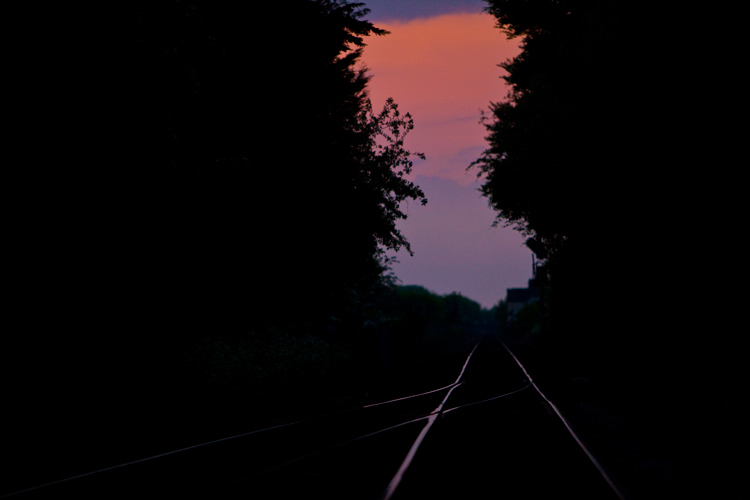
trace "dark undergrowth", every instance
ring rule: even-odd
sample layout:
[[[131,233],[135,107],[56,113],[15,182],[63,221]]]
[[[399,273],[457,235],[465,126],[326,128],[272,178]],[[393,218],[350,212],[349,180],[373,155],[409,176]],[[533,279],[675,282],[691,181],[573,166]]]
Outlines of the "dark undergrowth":
[[[607,341],[576,342],[574,335],[556,335],[549,331],[510,331],[501,336],[525,366],[539,386],[562,411],[582,438],[631,499],[672,499],[732,498],[740,477],[738,463],[730,453],[743,426],[739,421],[737,382],[730,374],[739,370],[739,365],[732,361],[738,355],[725,352],[715,344],[689,342],[697,336],[687,329],[684,341],[674,342],[676,335],[656,332],[647,325],[639,330],[633,330],[632,338],[618,347],[616,338],[605,338],[612,330],[603,324],[598,334]]]
[[[473,333],[458,326],[411,331],[412,326],[397,320],[351,332],[315,328],[302,324],[264,324],[244,333],[223,329],[166,337],[180,340],[153,342],[143,336],[118,349],[109,344],[61,345],[56,349],[26,346],[8,368],[17,388],[5,397],[8,418],[3,435],[3,454],[13,460],[3,477],[2,494],[299,419],[438,387],[453,381],[474,339]]]

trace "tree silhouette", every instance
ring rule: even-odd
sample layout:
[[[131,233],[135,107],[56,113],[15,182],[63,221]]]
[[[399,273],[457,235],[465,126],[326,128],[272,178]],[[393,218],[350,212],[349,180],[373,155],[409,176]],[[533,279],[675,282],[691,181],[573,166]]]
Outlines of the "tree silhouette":
[[[386,248],[403,245],[405,241],[395,228],[395,219],[402,216],[396,204],[407,197],[422,198],[421,191],[402,177],[410,167],[409,153],[403,148],[403,136],[411,127],[410,117],[400,118],[396,106],[388,102],[383,113],[372,114],[366,92],[367,77],[363,68],[357,68],[365,36],[385,34],[361,18],[367,13],[362,4],[305,1],[267,8],[266,17],[284,19],[284,32],[293,33],[297,43],[290,44],[291,54],[266,49],[268,41],[245,28],[237,12],[219,17],[215,29],[218,38],[232,40],[216,86],[217,104],[212,107],[223,114],[212,119],[218,152],[213,155],[247,176],[252,195],[231,197],[250,204],[250,208],[225,211],[236,214],[252,213],[256,241],[235,245],[246,254],[237,260],[271,267],[276,274],[270,282],[263,281],[264,295],[272,301],[282,302],[292,279],[303,296],[322,298],[349,294],[354,288],[352,281],[374,284],[381,272],[379,245]],[[391,129],[397,135],[385,150],[377,150],[376,138]],[[323,311],[328,309],[317,303],[312,310]],[[261,117],[260,128],[257,121],[248,117]]]
[[[403,141],[413,122],[390,101],[374,113],[367,94],[368,76],[359,62],[365,37],[386,34],[365,20],[364,4],[325,0],[291,0],[283,2],[185,1],[112,2],[92,10],[70,8],[36,33],[45,55],[32,79],[49,89],[28,88],[43,113],[29,142],[38,155],[29,168],[19,168],[11,245],[15,274],[12,308],[21,321],[4,351],[16,359],[12,364],[39,399],[64,397],[87,408],[92,385],[114,399],[124,387],[136,394],[154,392],[168,370],[166,356],[185,343],[215,331],[246,332],[265,323],[306,323],[313,334],[335,321],[357,325],[367,314],[387,263],[382,250],[409,245],[395,226],[401,200],[424,198],[420,189],[406,179],[412,161]]]
[[[488,1],[488,11],[497,18],[497,25],[510,36],[522,38],[522,54],[502,64],[511,90],[507,99],[492,104],[486,121],[488,148],[473,165],[484,179],[482,189],[501,221],[534,238],[549,256],[547,269],[557,266],[557,284],[578,282],[585,288],[561,295],[573,297],[604,281],[620,284],[607,300],[615,307],[659,275],[670,284],[683,281],[685,267],[704,255],[716,255],[707,241],[692,241],[689,249],[683,245],[695,224],[713,224],[706,212],[692,210],[699,190],[710,205],[720,207],[724,201],[713,193],[728,188],[721,166],[710,158],[719,154],[720,105],[688,106],[690,89],[682,83],[689,60],[705,53],[677,49],[692,38],[688,28],[689,14],[636,1],[567,1],[559,2]],[[706,163],[716,164],[709,175],[696,175]],[[674,307],[685,299],[669,294]]]
[[[720,235],[739,224],[733,181],[730,106],[735,99],[733,70],[735,53],[731,42],[718,51],[706,43],[706,32],[694,28],[717,22],[724,14],[686,9],[640,1],[553,1],[487,0],[488,9],[506,35],[521,38],[522,53],[502,64],[511,91],[505,100],[492,103],[486,124],[488,148],[473,165],[483,180],[482,191],[498,214],[496,219],[533,238],[547,257],[544,268],[548,274],[550,318],[555,345],[571,364],[611,381],[623,393],[642,391],[651,394],[661,410],[698,387],[722,385],[736,376],[737,361],[717,362],[718,357],[734,358],[720,343],[701,343],[704,332],[731,323],[710,308],[701,308],[698,290],[729,289],[733,272],[716,268],[724,250]],[[691,82],[691,68],[705,63],[704,84],[727,91],[704,100]],[[724,300],[737,305],[729,293]]]
[[[404,178],[412,163],[402,140],[413,124],[389,101],[381,112],[373,113],[367,94],[368,76],[359,62],[365,37],[386,34],[364,19],[368,11],[361,2],[299,0],[255,4],[227,1],[205,2],[197,1],[124,2],[101,10],[101,24],[86,24],[69,18],[66,28],[81,34],[83,48],[72,67],[69,97],[82,124],[56,133],[75,158],[63,175],[46,171],[36,184],[50,184],[50,193],[40,199],[46,224],[67,244],[53,252],[48,268],[67,291],[54,294],[69,317],[92,314],[102,321],[115,319],[124,331],[145,323],[179,330],[215,320],[238,324],[272,319],[284,312],[292,285],[300,296],[317,297],[307,312],[322,321],[354,299],[342,299],[375,286],[383,272],[383,249],[408,245],[394,223],[404,216],[397,205],[406,198],[423,199],[422,191]],[[87,314],[63,303],[87,304]]]

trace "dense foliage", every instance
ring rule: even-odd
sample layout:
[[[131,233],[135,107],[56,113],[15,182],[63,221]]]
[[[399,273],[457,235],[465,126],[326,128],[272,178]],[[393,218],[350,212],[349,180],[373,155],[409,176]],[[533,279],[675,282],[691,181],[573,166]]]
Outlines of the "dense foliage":
[[[609,342],[642,324],[642,318],[622,310],[635,300],[646,310],[683,310],[683,304],[690,299],[686,286],[700,287],[719,282],[709,259],[719,257],[717,234],[729,228],[736,208],[732,199],[721,194],[731,192],[730,164],[726,160],[729,132],[722,98],[695,104],[696,89],[688,84],[691,66],[708,60],[709,47],[698,45],[694,14],[665,5],[634,1],[533,1],[499,0],[486,2],[504,33],[521,39],[522,53],[502,64],[511,91],[506,99],[493,103],[486,121],[488,147],[474,165],[483,181],[482,191],[498,214],[498,221],[515,227],[534,241],[546,259],[546,269],[558,286],[548,305],[558,308],[554,317],[563,325],[575,321],[577,332],[596,331],[610,318],[617,317],[619,334],[610,336]],[[649,318],[655,329],[671,329],[676,316],[656,314]],[[589,303],[588,325],[583,329],[575,309],[577,304]],[[718,68],[709,75],[719,86],[731,80]],[[656,296],[652,290],[659,283],[670,291]],[[595,292],[606,287],[606,294]]]
[[[178,335],[220,322],[238,329],[279,317],[291,301],[303,298],[298,318],[321,324],[355,311],[381,281],[386,262],[382,251],[409,245],[394,223],[405,216],[398,204],[407,198],[426,201],[420,189],[405,178],[412,161],[403,141],[413,122],[391,102],[371,104],[367,94],[367,76],[359,61],[365,37],[386,34],[365,20],[365,4],[326,0],[292,0],[279,3],[176,1],[115,4],[97,11],[101,23],[89,23],[72,11],[44,34],[65,62],[65,78],[56,83],[59,115],[72,117],[45,138],[53,157],[48,164],[43,159],[22,185],[27,209],[23,214],[23,260],[37,256],[24,286],[36,283],[22,303],[55,308],[57,314],[97,337],[103,321],[108,332],[159,331],[176,330]],[[77,33],[75,37],[58,38],[60,31]]]
[[[711,44],[707,26],[724,26],[724,10],[693,9],[667,2],[624,0],[487,0],[488,9],[507,36],[520,38],[522,50],[518,56],[502,63],[511,92],[503,99],[491,105],[486,121],[488,148],[473,165],[482,179],[482,191],[497,214],[497,221],[514,227],[526,235],[543,264],[541,277],[546,279],[542,314],[545,331],[538,355],[539,369],[562,368],[552,379],[561,381],[567,372],[584,373],[603,384],[602,393],[620,403],[617,412],[629,412],[647,421],[658,416],[663,449],[677,449],[681,433],[696,423],[732,433],[712,416],[711,409],[732,407],[731,381],[737,379],[741,364],[732,345],[737,322],[727,310],[739,308],[744,299],[730,290],[738,275],[735,269],[722,268],[727,250],[725,237],[741,224],[734,157],[740,156],[732,116],[736,96],[736,46],[731,42]],[[716,441],[708,432],[695,436],[690,451],[684,449],[679,461],[697,463],[701,456],[716,455]],[[699,390],[704,396],[700,408],[689,418],[676,408]],[[725,463],[703,474],[724,474]]]
[[[330,327],[356,330],[372,312],[376,291],[385,284],[385,251],[409,246],[395,223],[405,216],[398,204],[407,199],[425,201],[421,190],[406,178],[413,164],[403,142],[413,123],[392,101],[371,104],[367,92],[368,77],[359,60],[367,37],[387,34],[367,21],[365,4],[334,0],[288,0],[281,2],[161,0],[102,3],[94,8],[70,6],[34,14],[33,40],[18,54],[23,63],[15,72],[27,85],[16,94],[26,106],[23,160],[14,167],[11,241],[13,330],[4,332],[5,379],[20,381],[4,393],[6,406],[19,409],[13,416],[19,442],[44,418],[46,406],[68,409],[57,424],[70,427],[59,439],[81,432],[80,442],[103,429],[116,428],[133,413],[175,417],[182,395],[196,403],[189,418],[212,415],[208,393],[225,391],[209,381],[235,380],[234,373],[257,393],[295,385],[279,375],[288,363],[302,379],[348,357],[333,353],[321,338]],[[148,437],[158,424],[133,416],[130,427]],[[95,407],[102,417],[92,424],[82,417]],[[226,360],[243,359],[242,368]],[[250,399],[235,399],[235,409]]]

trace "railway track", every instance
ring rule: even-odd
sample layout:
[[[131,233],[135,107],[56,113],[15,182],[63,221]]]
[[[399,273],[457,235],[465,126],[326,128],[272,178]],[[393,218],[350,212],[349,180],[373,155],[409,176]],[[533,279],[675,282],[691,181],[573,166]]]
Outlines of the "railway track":
[[[484,498],[498,493],[507,498],[538,498],[569,493],[579,499],[624,499],[624,494],[578,437],[554,404],[546,398],[514,355],[498,339],[488,336],[474,345],[452,383],[426,392],[401,396],[385,401],[374,401],[357,408],[231,436],[0,496],[0,498],[232,498],[277,499],[305,497],[386,500],[422,498]]]

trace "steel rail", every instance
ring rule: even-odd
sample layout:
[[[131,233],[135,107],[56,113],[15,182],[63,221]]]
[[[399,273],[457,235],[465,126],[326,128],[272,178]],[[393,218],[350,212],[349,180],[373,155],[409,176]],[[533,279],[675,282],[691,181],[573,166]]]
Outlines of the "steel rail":
[[[569,422],[555,404],[544,394],[533,380],[525,368],[513,352],[509,349],[505,343],[500,340],[499,341],[521,369],[526,376],[530,384],[534,387],[537,392],[552,409],[564,425],[570,434],[617,496],[622,500],[627,500],[627,497],[611,476],[575,432]]]
[[[528,384],[516,390],[496,396],[447,409],[443,409],[453,390],[464,383],[461,380],[466,369],[481,340],[479,340],[467,357],[455,382],[449,385],[434,390],[333,413],[318,416],[265,428],[206,442],[141,459],[66,478],[6,494],[0,495],[0,499],[22,494],[45,487],[144,462],[190,450],[238,438],[343,414],[357,410],[388,404],[438,392],[449,388],[448,393],[434,410],[428,414],[359,436],[306,454],[267,468],[238,479],[225,483],[226,487],[275,471],[303,460],[311,458],[361,440],[423,420],[427,422],[415,441],[383,494],[382,499],[387,500],[391,498],[413,460],[422,442],[438,417],[456,410],[506,397],[523,391],[533,386],[545,401],[552,408],[581,448],[596,467],[613,490],[623,500],[627,499],[598,461],[577,436],[568,422],[556,406],[544,395],[515,355],[505,344],[500,341],[527,377]]]
[[[448,412],[470,406],[498,399],[515,394],[531,387],[531,383],[522,388],[494,397],[440,411],[436,408],[433,412],[375,431],[341,442],[319,450],[314,451],[302,456],[298,457],[292,459],[227,483],[227,485],[238,483],[282,468],[305,459],[311,458],[327,452],[369,437],[413,423],[448,413]],[[452,384],[450,387],[461,385],[462,383],[457,384]]]
[[[461,409],[466,407],[488,402],[509,396],[518,393],[527,389],[533,385],[530,383],[523,387],[510,392],[475,402],[465,404],[447,409],[442,412],[444,415],[455,410]]]
[[[25,488],[0,495],[0,499],[4,499],[75,480],[81,479],[98,474],[134,465],[188,451],[223,442],[269,431],[276,430],[291,426],[298,425],[330,417],[342,415],[363,409],[375,407],[410,399],[439,392],[443,390],[455,388],[460,383],[455,383],[429,391],[349,409],[325,414],[255,430],[197,444],[147,457],[107,467]],[[416,420],[427,418],[429,416],[424,416]]]
[[[300,461],[314,457],[344,446],[382,433],[402,427],[406,425],[430,418],[434,415],[432,413],[418,417],[375,431],[341,442],[319,450],[314,451],[309,453],[270,467],[235,480],[226,483],[226,486],[233,485],[288,466]]]
[[[293,425],[301,422],[293,422],[254,431],[210,441],[163,453],[140,459],[88,472],[49,482],[4,494],[0,495],[0,499],[8,498],[14,496],[31,492],[40,489],[87,477],[125,467],[134,465],[198,448],[246,436]]]
[[[378,403],[371,404],[362,406],[361,408],[368,408],[388,404],[417,397],[434,393],[439,392],[443,390],[449,389],[459,384],[455,382],[440,388],[425,392],[421,393],[398,398]]]
[[[438,417],[443,411],[443,407],[453,391],[459,384],[467,367],[469,362],[481,341],[480,338],[466,359],[462,368],[454,384],[441,402],[429,416],[426,424],[412,445],[399,468],[387,486],[382,496],[382,500],[389,500],[395,492],[402,480],[405,473],[411,464],[415,455],[427,434]]]

